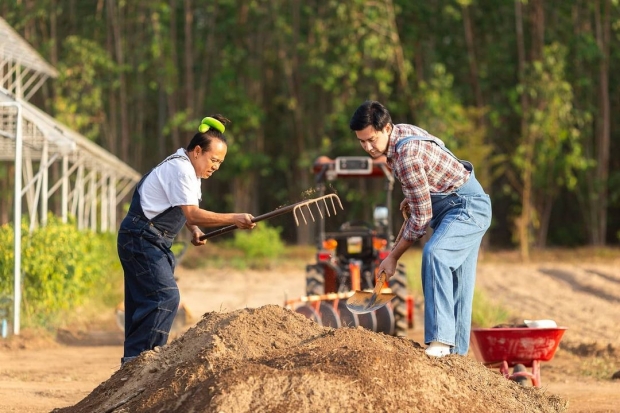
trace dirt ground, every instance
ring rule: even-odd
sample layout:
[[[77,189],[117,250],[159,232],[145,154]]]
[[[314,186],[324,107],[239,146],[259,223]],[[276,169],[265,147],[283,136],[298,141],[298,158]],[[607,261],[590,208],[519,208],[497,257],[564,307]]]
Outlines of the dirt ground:
[[[620,380],[610,379],[620,368],[620,326],[618,322],[620,298],[620,251],[614,256],[599,257],[584,252],[559,259],[551,254],[535,258],[531,264],[521,264],[512,253],[483,255],[479,265],[477,286],[491,300],[511,309],[517,323],[525,319],[551,319],[568,328],[552,361],[541,363],[542,389],[519,386],[478,362],[470,350],[470,357],[427,358],[422,349],[421,297],[416,297],[416,326],[405,339],[385,336],[359,329],[325,329],[282,307],[284,300],[304,294],[304,268],[284,266],[266,271],[242,270],[189,270],[182,267],[177,272],[183,302],[195,318],[188,332],[157,351],[149,352],[121,369],[122,333],[114,328],[113,320],[96,331],[61,332],[58,342],[42,342],[26,333],[0,344],[0,412],[108,412],[220,411],[225,412],[412,411],[467,411],[620,412]]]

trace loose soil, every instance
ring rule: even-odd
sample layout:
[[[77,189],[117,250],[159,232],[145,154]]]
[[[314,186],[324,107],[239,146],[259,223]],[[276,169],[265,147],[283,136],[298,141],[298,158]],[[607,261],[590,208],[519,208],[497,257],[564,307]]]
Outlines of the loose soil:
[[[422,297],[416,297],[416,327],[404,338],[391,337],[361,329],[332,329],[322,327],[281,306],[285,300],[304,294],[304,268],[283,266],[266,271],[244,270],[191,270],[181,267],[177,271],[183,304],[195,317],[188,330],[163,347],[149,352],[121,368],[122,334],[114,328],[113,320],[96,331],[62,331],[56,342],[43,341],[26,333],[0,343],[0,412],[8,412],[194,412],[426,412],[430,411],[525,412],[611,412],[620,410],[620,381],[610,378],[620,368],[618,310],[620,302],[620,257],[597,258],[586,252],[569,258],[549,255],[537,257],[529,264],[521,264],[512,253],[484,255],[479,265],[477,287],[491,301],[507,308],[517,317],[510,322],[519,323],[526,319],[551,319],[568,328],[552,361],[541,363],[542,387],[520,386],[481,364],[470,351],[469,357],[450,356],[439,359],[430,358],[423,353]]]

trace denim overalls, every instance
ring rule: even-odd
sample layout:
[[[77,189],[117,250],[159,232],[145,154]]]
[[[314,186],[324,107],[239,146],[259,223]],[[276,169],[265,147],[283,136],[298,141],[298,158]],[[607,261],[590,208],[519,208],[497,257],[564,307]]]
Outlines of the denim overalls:
[[[468,180],[454,192],[447,194],[431,193],[432,215],[430,226],[434,231],[430,239],[424,246],[422,260],[422,281],[424,297],[424,336],[426,344],[436,341],[453,346],[450,353],[465,355],[468,351],[470,338],[472,306],[475,285],[477,258],[482,237],[490,225],[492,215],[490,198],[475,178],[473,165],[467,161],[460,160],[445,147],[430,137],[408,136],[397,143],[396,150],[407,141],[414,140],[432,141],[462,163],[470,173]]]
[[[180,207],[171,207],[150,220],[145,215],[141,206],[139,189],[150,172],[137,183],[128,213],[122,222],[118,233],[117,246],[119,256],[124,272],[125,298],[125,335],[123,363],[137,357],[141,352],[165,345],[180,302],[178,287],[174,277],[175,259],[170,249],[174,238],[185,224],[186,219]],[[173,155],[162,162],[185,157],[177,155]]]

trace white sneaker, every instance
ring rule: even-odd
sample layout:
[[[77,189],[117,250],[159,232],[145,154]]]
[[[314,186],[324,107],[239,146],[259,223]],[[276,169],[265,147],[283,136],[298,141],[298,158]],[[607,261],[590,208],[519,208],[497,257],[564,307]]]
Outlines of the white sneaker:
[[[430,356],[435,357],[442,357],[450,354],[450,346],[446,344],[439,342],[434,341],[430,343],[430,345],[425,349],[425,353]]]

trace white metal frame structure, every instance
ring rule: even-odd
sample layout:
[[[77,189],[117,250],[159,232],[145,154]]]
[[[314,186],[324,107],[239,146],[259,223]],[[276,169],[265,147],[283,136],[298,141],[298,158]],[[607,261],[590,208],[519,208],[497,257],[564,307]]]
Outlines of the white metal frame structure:
[[[142,176],[135,170],[83,136],[67,127],[28,102],[48,77],[57,77],[57,71],[51,66],[16,32],[0,17],[0,162],[15,163],[14,217],[15,239],[15,271],[13,325],[14,334],[19,334],[21,291],[21,234],[22,206],[25,198],[30,232],[37,227],[46,225],[50,197],[59,191],[62,221],[66,223],[70,213],[76,218],[78,228],[104,232],[116,230],[117,224],[117,207]]]

